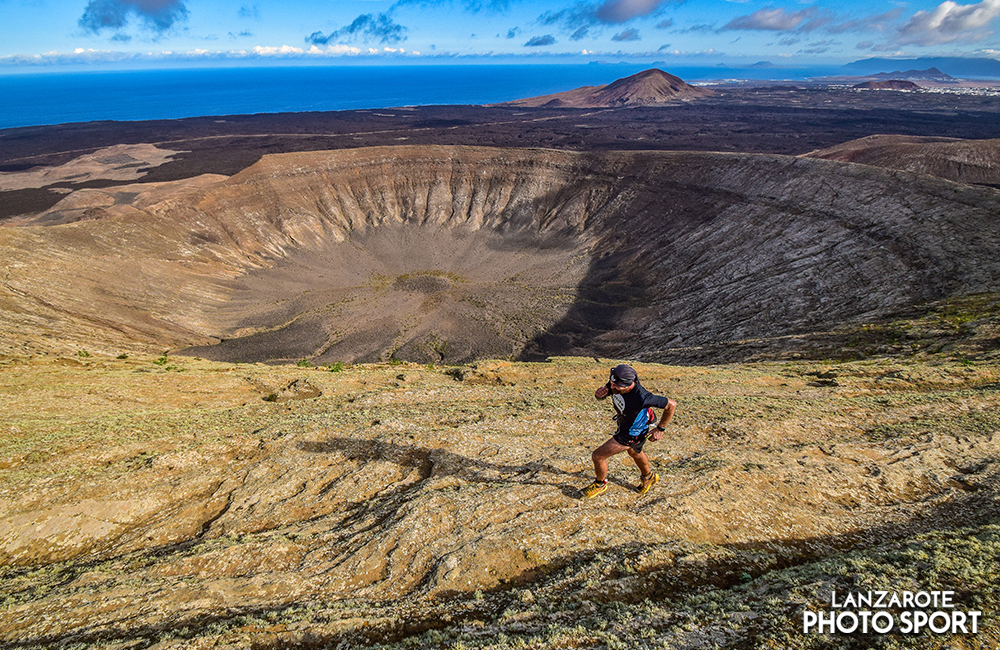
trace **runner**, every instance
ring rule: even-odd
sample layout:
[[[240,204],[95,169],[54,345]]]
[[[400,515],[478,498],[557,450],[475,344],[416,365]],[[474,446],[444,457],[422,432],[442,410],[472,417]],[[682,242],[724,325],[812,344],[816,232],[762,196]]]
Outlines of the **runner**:
[[[677,406],[674,400],[653,394],[641,386],[636,371],[630,366],[622,364],[612,369],[608,383],[595,391],[595,399],[602,400],[611,395],[618,425],[616,434],[591,454],[595,469],[596,480],[582,491],[583,497],[592,498],[607,490],[608,458],[626,450],[636,463],[641,473],[639,494],[645,494],[658,480],[658,475],[652,469],[643,447],[647,439],[657,441],[661,439],[666,425],[671,421]],[[655,420],[654,407],[663,409],[660,419],[652,431],[649,427]]]

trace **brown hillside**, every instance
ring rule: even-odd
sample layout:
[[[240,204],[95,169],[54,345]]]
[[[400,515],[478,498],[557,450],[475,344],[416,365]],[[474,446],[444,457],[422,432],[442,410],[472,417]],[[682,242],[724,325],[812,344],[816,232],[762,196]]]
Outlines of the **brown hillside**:
[[[811,152],[804,155],[814,158],[858,163],[930,175],[958,182],[992,185],[1000,185],[1000,139],[980,140],[965,140],[953,138],[885,135],[873,135],[832,147]]]
[[[979,635],[934,635],[951,646],[975,638],[978,648],[996,648],[1000,464],[1000,373],[996,362],[869,362],[686,368],[636,364],[646,386],[674,397],[680,406],[664,440],[645,447],[661,480],[649,495],[637,495],[637,468],[624,454],[612,460],[607,494],[581,501],[579,491],[593,477],[589,452],[609,435],[611,408],[591,396],[614,362],[579,358],[536,364],[497,362],[447,369],[411,364],[353,366],[336,371],[137,356],[122,361],[96,354],[86,358],[1,360],[0,515],[0,646],[7,648],[367,648],[498,648],[497,638],[513,638],[506,648],[786,648],[785,638],[802,636],[798,608],[828,609],[831,589],[846,594],[870,583],[894,588],[954,590],[956,608],[984,610]]]
[[[508,102],[507,105],[530,107],[552,107],[585,108],[642,106],[662,104],[712,95],[713,90],[692,86],[675,76],[658,69],[650,69],[603,86],[585,87],[560,93]]]

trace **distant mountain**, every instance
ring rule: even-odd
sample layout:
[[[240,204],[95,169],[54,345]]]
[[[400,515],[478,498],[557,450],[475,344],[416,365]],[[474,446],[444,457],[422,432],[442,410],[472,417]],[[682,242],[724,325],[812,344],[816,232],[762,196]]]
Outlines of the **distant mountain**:
[[[559,93],[507,102],[506,105],[529,107],[557,107],[582,108],[644,106],[662,104],[680,100],[708,96],[714,93],[709,89],[692,86],[675,76],[658,69],[650,69],[603,86],[587,86]]]
[[[852,87],[859,89],[882,90],[919,90],[921,87],[911,81],[896,79],[881,81],[870,81],[857,84]]]
[[[892,80],[906,80],[908,81],[921,80],[943,82],[955,81],[955,77],[947,74],[934,67],[924,70],[910,70],[903,72],[899,71],[895,71],[888,73],[879,73],[870,76],[877,80],[887,81]]]
[[[911,59],[873,58],[856,61],[843,67],[852,75],[873,75],[879,73],[887,73],[900,70],[905,67],[914,70],[925,70],[929,68],[937,68],[939,72],[955,77],[970,78],[1000,78],[1000,61],[990,58],[940,57],[923,57]]]

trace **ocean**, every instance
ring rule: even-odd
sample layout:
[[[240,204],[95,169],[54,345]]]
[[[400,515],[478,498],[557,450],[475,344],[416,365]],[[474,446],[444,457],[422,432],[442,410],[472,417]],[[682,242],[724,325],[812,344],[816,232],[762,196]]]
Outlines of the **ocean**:
[[[0,129],[104,120],[127,121],[242,114],[341,110],[426,105],[494,103],[564,91],[583,86],[605,84],[651,67],[659,67],[690,82],[721,78],[803,79],[816,74],[817,70],[701,68],[675,68],[653,64],[548,64],[514,65],[337,66],[144,70],[108,72],[37,72],[0,75]]]

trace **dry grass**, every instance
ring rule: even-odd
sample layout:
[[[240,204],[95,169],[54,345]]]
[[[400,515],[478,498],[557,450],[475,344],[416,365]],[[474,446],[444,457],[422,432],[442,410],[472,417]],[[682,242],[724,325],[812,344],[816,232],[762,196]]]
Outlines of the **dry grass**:
[[[6,359],[0,376],[5,435],[0,443],[0,538],[5,559],[1,639],[25,647],[288,647],[441,647],[445,648],[604,647],[990,647],[996,640],[997,483],[1000,365],[993,361],[879,359],[847,363],[804,362],[700,367],[637,365],[644,384],[681,404],[666,441],[648,447],[662,483],[644,499],[631,491],[638,475],[631,463],[612,463],[612,491],[591,502],[577,498],[592,472],[588,453],[610,432],[609,410],[591,396],[613,362],[567,357],[540,364],[487,361],[458,368],[398,363],[318,368],[219,363],[170,357],[94,357]],[[828,592],[869,589],[955,589],[963,608],[987,611],[984,630],[974,637],[801,635],[800,610],[821,606]],[[323,391],[320,397],[294,399],[303,385]]]

